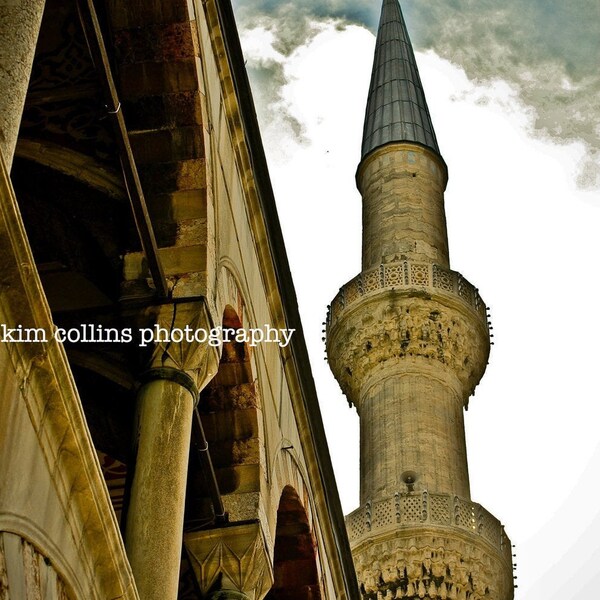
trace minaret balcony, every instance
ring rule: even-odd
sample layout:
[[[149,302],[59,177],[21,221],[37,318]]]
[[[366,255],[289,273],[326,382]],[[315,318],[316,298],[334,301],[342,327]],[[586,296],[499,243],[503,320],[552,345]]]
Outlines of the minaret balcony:
[[[419,493],[397,493],[386,499],[366,504],[346,517],[346,524],[362,594],[364,599],[387,598],[471,598],[497,600],[507,600],[512,589],[512,546],[502,524],[480,505],[454,495],[423,492]]]
[[[330,366],[348,399],[358,407],[362,393],[374,378],[381,378],[382,370],[400,372],[409,367],[414,371],[418,363],[423,370],[437,369],[437,373],[446,373],[448,380],[463,399],[465,406],[484,372],[489,357],[490,337],[487,308],[477,289],[459,273],[432,263],[403,260],[381,264],[379,267],[364,271],[341,288],[331,304],[327,319],[327,350]]]
[[[397,493],[386,499],[367,503],[346,516],[346,526],[350,542],[353,547],[368,539],[406,526],[425,525],[429,526],[457,528],[473,535],[481,537],[510,562],[511,552],[511,544],[500,521],[479,504],[466,500],[455,495],[424,492],[417,493]]]
[[[422,263],[405,260],[380,265],[379,267],[362,272],[342,287],[332,302],[328,314],[327,326],[330,326],[340,319],[344,311],[350,308],[352,304],[365,295],[388,288],[397,289],[433,288],[456,296],[472,308],[481,317],[481,321],[487,325],[487,308],[477,289],[471,284],[459,273],[431,263]]]

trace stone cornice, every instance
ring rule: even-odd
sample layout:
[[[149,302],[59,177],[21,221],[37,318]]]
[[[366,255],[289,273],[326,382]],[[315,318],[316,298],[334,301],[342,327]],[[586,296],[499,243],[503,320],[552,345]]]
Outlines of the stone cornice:
[[[447,598],[453,600],[477,599],[504,600],[512,596],[512,547],[501,523],[480,505],[454,495],[425,493],[398,493],[391,497],[373,502],[368,502],[346,518],[362,593],[365,598]]]
[[[370,502],[350,513],[345,519],[352,548],[359,546],[366,540],[381,536],[405,527],[413,527],[417,525],[429,527],[446,527],[460,530],[484,540],[509,562],[511,555],[511,544],[500,521],[480,505],[455,495],[424,492],[418,493],[397,493],[393,496],[378,501]]]

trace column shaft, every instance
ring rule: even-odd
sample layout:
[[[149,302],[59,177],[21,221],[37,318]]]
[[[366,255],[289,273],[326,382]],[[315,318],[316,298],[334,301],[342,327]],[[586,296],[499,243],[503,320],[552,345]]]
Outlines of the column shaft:
[[[0,151],[10,172],[31,71],[32,65],[44,7],[44,0],[0,0],[0,88],[3,92],[0,96]]]
[[[157,379],[144,384],[138,393],[138,448],[126,529],[126,547],[141,600],[175,600],[177,596],[182,544],[184,512],[192,418],[195,399],[187,388],[171,380]]]

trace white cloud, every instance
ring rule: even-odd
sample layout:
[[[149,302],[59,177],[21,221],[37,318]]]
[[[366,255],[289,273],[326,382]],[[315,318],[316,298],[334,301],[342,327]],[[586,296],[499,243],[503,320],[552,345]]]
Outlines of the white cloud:
[[[402,5],[416,49],[433,49],[440,56],[463,68],[470,79],[478,83],[503,80],[513,87],[521,99],[537,116],[531,125],[538,136],[550,138],[560,143],[582,142],[586,152],[579,165],[576,180],[583,189],[600,189],[600,136],[596,130],[600,110],[600,72],[596,69],[600,50],[600,10],[597,0],[574,0],[570,2],[555,0],[507,0],[501,5],[491,0],[468,0],[417,2],[413,0],[403,0]],[[380,4],[358,0],[304,0],[296,3],[279,0],[236,0],[237,13],[243,28],[260,24],[273,32],[275,46],[281,54],[290,55],[298,47],[306,45],[319,32],[316,22],[342,27],[353,23],[375,28]]]

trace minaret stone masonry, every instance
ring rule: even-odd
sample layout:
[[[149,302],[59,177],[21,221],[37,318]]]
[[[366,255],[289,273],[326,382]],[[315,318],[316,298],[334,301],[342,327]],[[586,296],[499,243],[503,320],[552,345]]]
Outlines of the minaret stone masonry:
[[[327,352],[330,366],[349,402],[355,406],[360,418],[360,507],[346,518],[361,590],[366,598],[423,598],[461,600],[510,600],[513,596],[511,545],[499,521],[470,498],[463,410],[485,370],[490,350],[487,309],[477,290],[458,273],[450,269],[443,194],[447,183],[447,168],[439,152],[408,35],[397,0],[384,0],[377,42],[363,138],[363,156],[357,172],[357,185],[363,199],[363,249],[361,273],[342,288],[330,306],[327,324]]]
[[[362,269],[367,270],[380,264],[403,260],[434,263],[446,268],[450,267],[444,203],[444,192],[447,181],[446,166],[441,157],[429,149],[412,143],[389,143],[370,153],[361,163],[357,173],[357,186],[363,198],[363,224]]]

